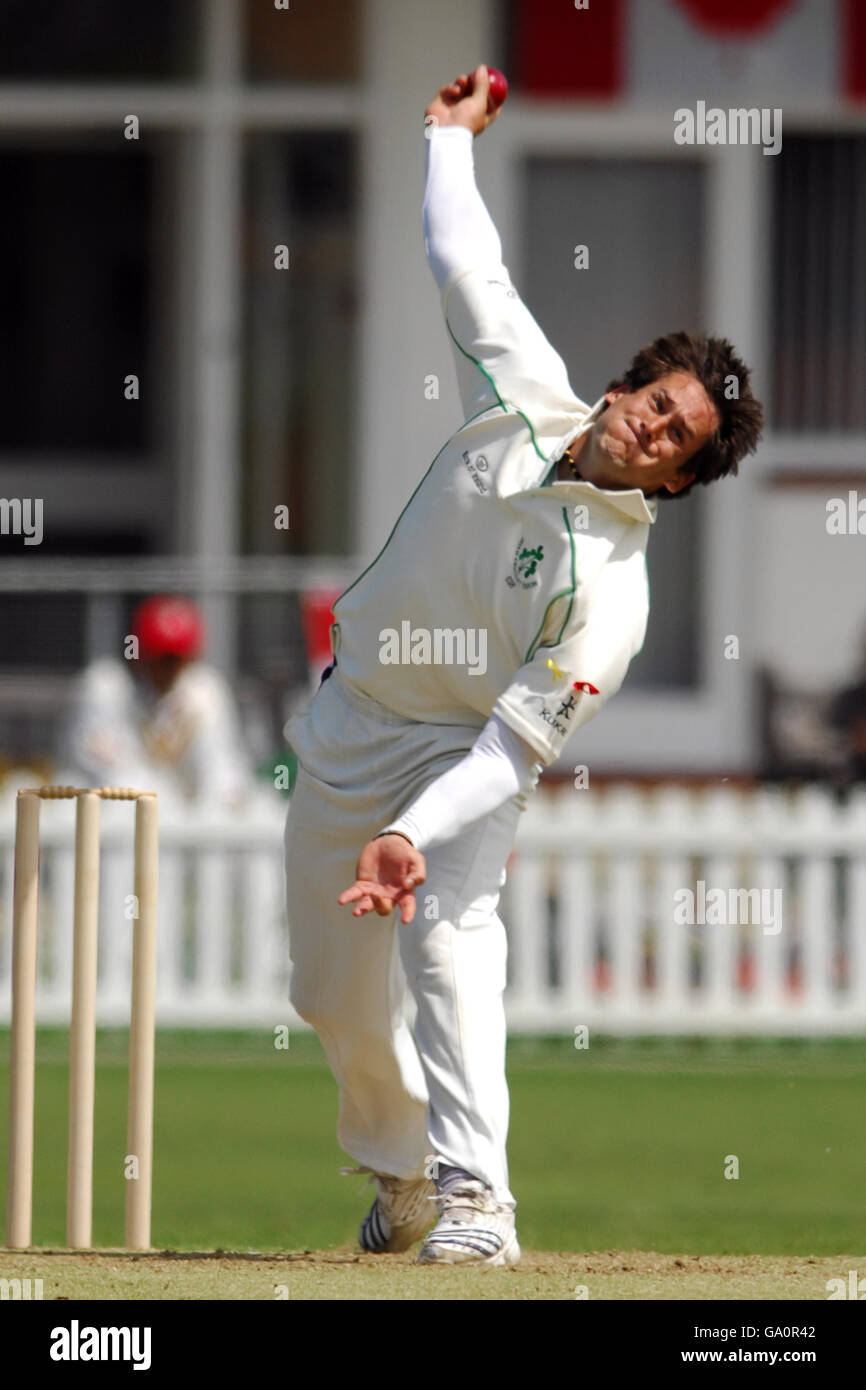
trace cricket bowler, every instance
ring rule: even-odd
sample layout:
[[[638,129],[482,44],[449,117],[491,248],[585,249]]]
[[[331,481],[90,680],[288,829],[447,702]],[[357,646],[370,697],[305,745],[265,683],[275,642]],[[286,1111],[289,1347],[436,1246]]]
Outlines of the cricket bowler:
[[[300,765],[286,826],[287,901],[293,969],[290,999],[322,1041],[339,1088],[338,1141],[374,1184],[376,1197],[360,1228],[360,1246],[368,1252],[401,1252],[423,1238],[418,1263],[513,1265],[520,1257],[506,1155],[509,1103],[505,1072],[506,935],[496,909],[520,814],[543,769],[556,761],[567,739],[613,696],[643,642],[649,613],[645,550],[658,505],[736,471],[760,437],[763,410],[750,391],[749,371],[726,340],[674,333],[652,342],[591,408],[572,392],[565,365],[524,305],[503,262],[500,239],[475,184],[472,143],[501,113],[488,110],[488,73],[483,65],[442,88],[426,110],[425,242],[456,364],[464,421],[431,462],[376,559],[334,604],[333,659],[308,709],[293,720],[288,731]],[[411,1031],[403,1008],[410,990],[418,1013]]]

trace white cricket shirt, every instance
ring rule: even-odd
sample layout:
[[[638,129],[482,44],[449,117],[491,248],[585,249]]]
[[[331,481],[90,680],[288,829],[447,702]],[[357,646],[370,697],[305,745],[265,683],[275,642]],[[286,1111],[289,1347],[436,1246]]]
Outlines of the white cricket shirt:
[[[546,766],[556,761],[568,736],[594,716],[622,684],[629,662],[642,646],[649,612],[645,549],[658,504],[639,489],[603,490],[585,481],[545,482],[563,452],[602,413],[603,399],[590,408],[572,391],[564,364],[515,290],[500,252],[485,264],[456,265],[441,285],[442,306],[454,353],[465,421],[439,451],[401,514],[380,554],[336,602],[332,644],[344,679],[400,717],[436,725],[483,725],[494,712],[532,747]],[[451,128],[433,134],[431,158],[465,145]]]

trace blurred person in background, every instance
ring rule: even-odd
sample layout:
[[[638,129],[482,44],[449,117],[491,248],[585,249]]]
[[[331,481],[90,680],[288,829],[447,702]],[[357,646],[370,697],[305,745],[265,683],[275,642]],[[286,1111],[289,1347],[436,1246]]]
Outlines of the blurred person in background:
[[[852,783],[866,783],[866,630],[864,630],[862,640],[860,674],[858,680],[838,693],[830,704],[829,719],[832,726],[843,736],[847,757],[847,782]]]
[[[244,804],[253,789],[253,776],[234,697],[225,677],[200,659],[205,647],[205,626],[201,611],[193,601],[179,596],[154,596],[142,601],[132,617],[131,634],[136,640],[128,660],[101,658],[91,663],[77,678],[62,738],[60,757],[71,779],[91,786],[126,785],[152,788],[163,798],[231,806]]]

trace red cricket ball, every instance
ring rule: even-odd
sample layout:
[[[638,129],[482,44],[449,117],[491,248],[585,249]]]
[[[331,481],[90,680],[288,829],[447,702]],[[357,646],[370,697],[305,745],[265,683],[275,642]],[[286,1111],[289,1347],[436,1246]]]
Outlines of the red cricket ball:
[[[488,67],[489,87],[489,99],[488,112],[497,109],[505,100],[508,93],[508,83],[503,73],[496,68]]]
[[[508,91],[508,83],[503,73],[497,69],[488,66],[489,89],[487,113],[492,114],[505,101]],[[473,88],[472,77],[470,73],[468,90],[471,95]]]

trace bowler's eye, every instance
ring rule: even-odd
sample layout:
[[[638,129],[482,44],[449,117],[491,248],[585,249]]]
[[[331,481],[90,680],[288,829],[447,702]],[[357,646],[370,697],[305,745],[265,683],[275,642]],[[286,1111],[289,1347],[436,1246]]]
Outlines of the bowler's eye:
[[[657,395],[653,398],[653,402],[660,414],[664,413],[666,407],[668,403],[667,398],[662,395]],[[680,428],[676,426],[672,426],[669,431],[670,438],[675,441],[679,446],[683,441],[683,433]]]

